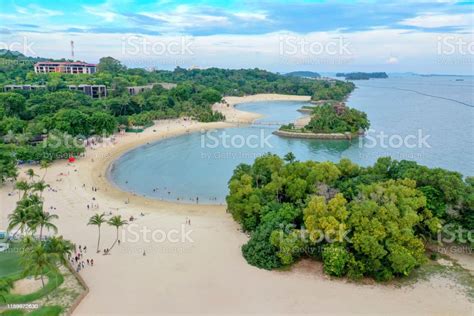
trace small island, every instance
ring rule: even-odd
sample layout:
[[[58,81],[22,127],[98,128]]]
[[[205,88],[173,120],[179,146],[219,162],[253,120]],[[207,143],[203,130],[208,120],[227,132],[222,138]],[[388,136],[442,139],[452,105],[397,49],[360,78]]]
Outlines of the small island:
[[[300,111],[305,112],[311,111],[309,122],[301,127],[293,123],[281,126],[279,130],[275,131],[273,134],[284,137],[313,139],[351,139],[364,133],[365,130],[369,128],[370,124],[368,119],[366,113],[346,106],[343,102],[329,102],[315,107],[304,106]]]
[[[360,80],[379,79],[384,79],[388,78],[388,75],[384,72],[374,72],[370,73],[360,72],[353,72],[351,73],[338,73],[337,72],[336,77],[343,77],[347,80]]]

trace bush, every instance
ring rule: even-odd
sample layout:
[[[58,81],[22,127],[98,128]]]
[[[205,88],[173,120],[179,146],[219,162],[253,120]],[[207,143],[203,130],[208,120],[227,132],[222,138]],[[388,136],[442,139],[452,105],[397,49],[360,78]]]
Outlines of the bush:
[[[340,277],[344,275],[346,271],[346,266],[349,259],[349,254],[345,248],[341,245],[337,244],[331,244],[324,246],[322,255],[323,259],[324,266],[324,270],[327,274]]]

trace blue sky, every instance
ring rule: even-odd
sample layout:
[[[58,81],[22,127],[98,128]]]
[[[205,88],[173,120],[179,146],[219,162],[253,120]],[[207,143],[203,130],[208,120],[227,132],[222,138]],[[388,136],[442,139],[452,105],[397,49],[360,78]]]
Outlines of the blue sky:
[[[159,68],[172,68],[173,64],[206,66],[251,67],[261,67],[277,71],[286,71],[298,68],[323,71],[356,70],[370,68],[404,71],[466,73],[472,72],[473,13],[474,1],[429,0],[381,1],[232,1],[109,0],[105,1],[79,0],[2,0],[0,7],[0,35],[3,48],[28,40],[33,49],[27,51],[37,55],[51,57],[69,57],[69,40],[74,40],[76,47],[76,57],[93,61],[105,55],[112,55],[133,66],[142,64]],[[177,42],[185,46],[192,42],[192,49],[184,49],[180,54],[158,51],[146,53],[143,45],[130,55],[130,51],[138,41],[135,37],[157,44]],[[322,52],[318,49],[305,52],[303,45],[290,57],[287,52],[302,42],[309,47],[350,46],[336,54]]]

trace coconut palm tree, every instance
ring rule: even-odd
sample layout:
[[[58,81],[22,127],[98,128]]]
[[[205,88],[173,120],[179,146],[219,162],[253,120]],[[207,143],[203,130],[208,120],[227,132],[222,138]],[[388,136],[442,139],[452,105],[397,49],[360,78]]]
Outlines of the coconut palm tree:
[[[46,160],[42,160],[40,163],[40,168],[45,170],[45,171],[43,175],[41,180],[44,181],[44,179],[47,173],[48,167],[50,166],[50,162],[49,162]]]
[[[57,219],[58,219],[58,215],[52,214],[48,212],[44,212],[42,205],[35,205],[31,207],[32,215],[32,219],[31,221],[33,230],[36,230],[39,226],[40,230],[40,234],[39,237],[40,241],[42,239],[43,229],[45,228],[48,230],[53,230],[56,234],[58,230],[57,228],[53,223],[52,225],[52,220]]]
[[[57,256],[58,262],[63,264],[67,264],[67,257],[73,252],[73,248],[74,248],[72,244],[69,240],[65,240],[62,236],[56,237],[58,236],[53,236],[46,241],[44,245],[47,252],[52,254],[56,254]]]
[[[119,234],[119,228],[127,224],[128,223],[126,220],[122,219],[121,215],[117,215],[112,217],[111,217],[107,223],[111,226],[114,226],[116,229],[116,238],[114,242],[110,248],[110,250],[112,250],[118,240]]]
[[[30,186],[27,181],[21,180],[23,181],[18,181],[15,183],[15,187],[19,192],[19,200],[20,200],[22,196],[21,193],[23,190],[23,197],[25,197],[30,188]]]
[[[34,177],[37,176],[34,171],[34,170],[30,168],[30,170],[29,168],[26,172],[26,175],[29,177],[30,181],[33,180]]]
[[[2,279],[4,280],[0,280],[0,298],[5,304],[6,302],[6,300],[5,295],[9,293],[13,286],[13,284],[12,280],[8,279]]]
[[[40,197],[42,197],[42,194],[45,189],[49,187],[49,184],[47,184],[42,180],[37,182],[36,182],[32,184],[32,188],[34,192],[40,192]]]
[[[44,273],[49,270],[56,268],[57,255],[47,252],[42,242],[35,242],[29,250],[23,251],[21,259],[21,263],[24,270],[23,274],[26,276],[31,275],[37,278],[38,276],[41,278],[42,286],[45,287],[44,278]]]
[[[14,212],[8,215],[8,218],[9,222],[7,230],[10,231],[17,227],[17,229],[15,233],[14,233],[12,237],[14,238],[19,231],[23,235],[26,227],[27,229],[31,219],[31,217],[29,211],[25,208],[21,207],[17,207],[14,211]]]
[[[96,214],[91,217],[90,217],[89,221],[87,225],[96,225],[98,228],[98,237],[97,248],[97,252],[100,252],[100,247],[101,229],[101,225],[106,222],[105,215],[103,214]]]

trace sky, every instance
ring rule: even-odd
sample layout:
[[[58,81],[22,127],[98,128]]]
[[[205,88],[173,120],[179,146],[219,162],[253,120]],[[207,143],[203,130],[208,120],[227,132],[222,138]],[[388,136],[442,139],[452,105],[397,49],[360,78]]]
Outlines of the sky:
[[[83,0],[0,0],[0,48],[16,50],[28,55],[55,58],[71,58],[71,41],[74,41],[74,59],[96,62],[103,56],[113,56],[129,66],[172,70],[175,66],[188,67],[261,68],[279,72],[306,70],[322,72],[373,71],[461,74],[472,74],[474,65],[474,0],[453,1],[449,0],[342,1],[280,0],[253,1],[215,0],[203,1],[139,0],[105,0],[101,1]]]

